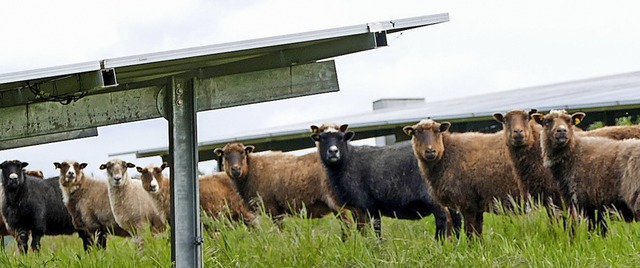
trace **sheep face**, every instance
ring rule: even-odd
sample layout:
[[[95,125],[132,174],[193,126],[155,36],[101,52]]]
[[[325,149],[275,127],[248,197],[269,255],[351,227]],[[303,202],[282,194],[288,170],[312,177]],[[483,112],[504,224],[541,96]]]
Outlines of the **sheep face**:
[[[414,152],[418,158],[427,161],[437,161],[442,158],[445,149],[443,139],[443,133],[449,130],[450,124],[449,122],[438,123],[430,119],[424,120],[415,125],[403,127],[403,130],[407,135],[412,136],[412,141]]]
[[[83,179],[84,179],[84,175],[83,170],[87,165],[86,163],[79,163],[75,161],[65,161],[60,163],[58,162],[54,162],[54,167],[60,170],[59,180],[61,185],[66,186],[70,186],[74,185],[81,184]]]
[[[141,179],[143,188],[147,191],[155,194],[159,193],[162,182],[164,179],[162,172],[168,165],[165,161],[160,167],[153,165],[144,168],[140,167],[136,167],[137,171],[141,174]]]
[[[543,116],[543,115],[537,113],[532,115],[537,122],[543,126],[543,131],[546,138],[550,143],[553,148],[562,148],[568,145],[572,140],[574,133],[574,126],[581,122],[585,115],[584,113],[578,112],[570,115],[563,110],[553,110],[548,114]]]
[[[127,184],[130,179],[126,169],[135,167],[135,164],[129,163],[122,160],[114,159],[100,166],[100,170],[106,170],[107,172],[109,184],[116,187],[121,186]]]
[[[0,168],[2,171],[2,182],[6,190],[13,190],[19,188],[23,184],[25,180],[23,170],[28,164],[27,162],[22,162],[18,160],[7,160],[0,164]]]
[[[510,111],[504,115],[500,113],[494,113],[493,116],[495,120],[503,124],[504,130],[507,140],[508,145],[518,147],[530,144],[533,142],[532,132],[533,130],[530,124],[531,120],[531,114],[538,112],[534,109],[529,112],[521,110],[516,110]]]
[[[325,131],[312,134],[312,139],[317,143],[317,147],[322,161],[327,165],[341,165],[348,156],[348,143],[354,136],[354,132],[346,132],[346,127],[342,128],[338,131]]]
[[[246,177],[248,173],[248,162],[247,164],[248,155],[256,148],[250,144],[246,146],[241,143],[230,143],[221,149],[216,149],[215,152],[223,162],[224,170],[226,174],[235,180],[239,180]]]

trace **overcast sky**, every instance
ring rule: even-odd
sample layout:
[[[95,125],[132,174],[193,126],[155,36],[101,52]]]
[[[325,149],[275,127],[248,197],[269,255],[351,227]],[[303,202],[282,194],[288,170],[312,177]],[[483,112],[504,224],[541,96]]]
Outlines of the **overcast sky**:
[[[373,101],[383,98],[423,97],[432,101],[640,70],[640,1],[535,1],[524,4],[520,1],[364,1],[360,2],[339,0],[311,1],[217,1],[195,0],[167,1],[150,0],[140,1],[29,1],[0,0],[0,73],[5,73],[126,56],[252,39],[447,12],[450,16],[450,22],[391,35],[389,47],[343,56],[336,58],[340,92],[198,113],[198,141],[211,140],[242,132],[277,126],[369,111]],[[56,175],[52,162],[72,159],[89,163],[87,169],[99,177],[105,177],[97,166],[109,160],[108,154],[168,146],[167,122],[163,118],[98,128],[98,137],[2,151],[0,159],[18,159],[31,163],[30,168],[43,170],[48,177]],[[135,159],[133,155],[119,156],[140,165],[160,162],[160,158]],[[202,171],[211,172],[211,164],[201,166]]]

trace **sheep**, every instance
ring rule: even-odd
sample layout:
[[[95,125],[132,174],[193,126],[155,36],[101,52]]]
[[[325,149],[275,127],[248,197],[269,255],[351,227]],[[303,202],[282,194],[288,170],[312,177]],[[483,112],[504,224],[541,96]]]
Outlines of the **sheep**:
[[[100,248],[106,248],[106,238],[107,234],[112,233],[119,236],[128,236],[128,233],[118,225],[111,210],[108,197],[108,186],[107,181],[94,179],[84,174],[84,168],[88,165],[85,163],[81,163],[71,160],[53,163],[56,169],[59,169],[59,186],[62,192],[63,203],[71,216],[75,228],[79,230],[83,230],[90,235],[91,240],[93,240],[93,236],[97,234],[97,243]]]
[[[363,226],[372,221],[376,235],[381,238],[381,216],[415,220],[434,214],[436,223],[436,239],[442,239],[447,233],[449,216],[446,209],[439,204],[432,198],[429,187],[425,184],[419,172],[416,160],[411,152],[411,144],[407,142],[382,147],[362,146],[352,146],[349,141],[354,137],[354,132],[346,131],[349,125],[345,124],[336,129],[330,129],[326,131],[316,131],[319,127],[311,126],[313,132],[312,139],[317,142],[317,147],[321,162],[327,175],[329,183],[336,195],[338,202],[344,204],[354,211],[355,217],[359,226]],[[460,222],[459,217],[455,217],[453,224],[455,231],[459,230]]]
[[[575,134],[576,125],[581,122],[585,115],[582,111],[570,115],[565,110],[552,110],[548,115],[535,114],[531,116],[543,127],[540,138],[544,166],[550,169],[552,175],[560,184],[560,188],[564,198],[570,204],[569,208],[577,209],[588,219],[590,231],[600,226],[601,235],[606,236],[608,229],[605,216],[606,208],[625,206],[630,209],[635,220],[640,219],[640,201],[638,197],[640,190],[640,185],[637,179],[640,175],[640,140],[635,139],[617,140],[601,137],[589,137]]]
[[[575,132],[582,136],[587,136],[594,137],[592,136],[605,137],[616,140],[631,139],[636,139],[640,138],[640,126],[636,125],[630,126],[607,126],[600,128],[587,131]]]
[[[4,249],[5,243],[4,236],[14,235],[7,229],[7,228],[3,217],[0,212],[0,248]],[[42,171],[38,170],[27,170],[26,169],[25,174],[44,179],[44,175]],[[0,185],[0,210],[2,207],[4,196],[2,189],[1,182]]]
[[[160,167],[154,165],[150,165],[146,167],[137,166],[136,169],[140,174],[143,189],[149,193],[153,197],[156,207],[160,213],[164,215],[165,219],[168,220],[171,218],[170,209],[170,181],[161,172],[169,165],[165,162],[163,162]]]
[[[322,217],[331,213],[336,213],[344,219],[340,206],[336,204],[334,196],[327,187],[324,173],[320,164],[317,153],[311,153],[300,156],[278,152],[259,155],[253,154],[254,146],[250,145],[245,146],[241,143],[230,143],[221,148],[215,149],[215,153],[222,159],[225,172],[233,181],[243,199],[247,202],[260,198],[266,212],[279,224],[284,214],[295,214],[305,211],[307,217],[312,218]],[[251,207],[253,211],[257,211],[258,207],[255,203]]]
[[[498,122],[503,124],[504,139],[508,148],[508,154],[517,177],[522,183],[524,188],[524,192],[529,194],[537,201],[542,203],[547,210],[547,214],[552,220],[556,218],[556,208],[563,206],[562,198],[559,185],[553,177],[548,169],[542,165],[541,149],[539,139],[541,128],[530,116],[538,111],[533,109],[528,112],[521,110],[512,110],[503,115],[502,113],[494,113],[493,118]]]
[[[513,110],[505,114],[497,113],[493,114],[495,120],[503,124],[510,156],[516,170],[517,174],[525,186],[525,190],[535,197],[541,198],[542,203],[547,207],[547,212],[551,218],[554,216],[554,207],[565,206],[559,184],[553,177],[549,169],[543,166],[542,156],[540,144],[540,134],[542,127],[530,116],[538,111],[535,108],[528,112],[520,110]],[[640,129],[636,126],[611,126],[588,131],[578,131],[580,128],[575,128],[577,135],[584,136],[599,136],[617,140],[633,138],[640,138]],[[623,217],[628,221],[634,219],[632,214],[626,205],[620,204],[616,208],[620,211]]]
[[[439,123],[430,119],[425,119],[412,126],[406,126],[402,129],[407,135],[411,136],[413,151],[423,178],[431,186],[436,197],[442,205],[458,210],[463,214],[465,230],[468,237],[481,237],[482,233],[484,212],[499,212],[494,203],[496,199],[502,202],[506,209],[515,209],[514,199],[519,201],[524,190],[520,181],[516,178],[508,158],[504,138],[504,134],[500,132],[488,134],[474,132],[462,133],[449,133],[450,122]]]
[[[140,245],[144,244],[139,232],[141,232],[146,225],[149,224],[153,233],[162,232],[165,228],[165,221],[164,214],[160,213],[151,196],[142,188],[142,184],[138,180],[134,181],[130,177],[126,169],[135,167],[135,164],[118,159],[114,159],[98,167],[102,170],[106,170],[108,178],[108,196],[111,209],[116,221],[121,228],[127,231],[129,235],[135,237],[136,242]]]
[[[25,174],[24,168],[29,164],[18,160],[8,160],[0,164],[4,197],[2,208],[2,212],[7,228],[17,236],[18,247],[22,253],[27,253],[29,234],[31,232],[31,251],[39,251],[41,236],[46,235],[70,235],[77,231],[85,247],[91,244],[88,234],[81,230],[76,230],[73,225],[71,217],[64,205],[62,199],[62,194],[58,185],[58,180],[50,178],[45,180]]]
[[[229,177],[223,172],[220,172],[200,177],[199,183],[200,199],[200,205],[203,212],[211,217],[216,218],[225,210],[225,206],[229,208],[229,216],[231,220],[243,220],[245,224],[251,225],[255,218],[245,205],[235,186]],[[161,172],[169,165],[165,162],[159,167],[154,165],[150,165],[146,167],[135,167],[141,175],[142,184],[144,189],[149,192],[156,202],[156,206],[162,211],[169,220],[170,216],[170,181]]]
[[[200,178],[200,204],[204,213],[214,218],[216,218],[224,211],[227,206],[229,211],[227,216],[232,220],[236,221],[241,220],[247,225],[252,226],[255,219],[254,215],[247,206],[238,191],[235,184],[229,176],[224,172],[216,172],[216,173],[205,175]]]

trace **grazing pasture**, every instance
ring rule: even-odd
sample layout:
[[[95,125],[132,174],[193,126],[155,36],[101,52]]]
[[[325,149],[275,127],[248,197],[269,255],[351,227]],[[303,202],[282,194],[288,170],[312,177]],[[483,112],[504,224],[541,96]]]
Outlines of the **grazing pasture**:
[[[214,225],[217,232],[205,232],[204,267],[427,267],[435,265],[445,267],[635,267],[640,260],[637,250],[640,245],[640,224],[628,224],[618,221],[611,221],[608,237],[602,237],[597,233],[588,233],[586,223],[579,226],[573,239],[559,226],[551,226],[544,208],[539,208],[528,214],[513,216],[487,214],[485,218],[484,242],[471,242],[464,235],[458,240],[437,241],[432,235],[435,227],[432,216],[419,221],[383,218],[383,223],[386,227],[381,240],[377,239],[372,230],[363,236],[354,227],[350,230],[352,234],[346,242],[341,241],[340,222],[329,217],[311,221],[298,216],[285,218],[280,231],[264,212],[254,227],[249,228],[242,224],[204,217],[205,224]],[[139,249],[132,239],[117,237],[108,240],[107,249],[83,252],[80,239],[69,236],[45,236],[42,240],[43,246],[40,254],[19,255],[10,246],[4,253],[0,253],[0,267],[170,267],[169,231],[154,235],[147,231],[142,234],[146,242],[144,248]]]

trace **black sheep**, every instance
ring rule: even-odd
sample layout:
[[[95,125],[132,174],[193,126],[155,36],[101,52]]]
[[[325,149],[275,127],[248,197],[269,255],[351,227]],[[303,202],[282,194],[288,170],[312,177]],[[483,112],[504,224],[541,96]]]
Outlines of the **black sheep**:
[[[11,159],[0,164],[2,171],[2,182],[4,193],[4,200],[2,211],[8,228],[14,231],[17,236],[18,246],[24,254],[28,251],[29,231],[32,237],[31,246],[32,251],[39,251],[40,245],[40,240],[43,235],[71,235],[75,232],[71,217],[63,203],[61,189],[59,188],[58,177],[43,180],[33,176],[25,174],[24,169],[29,163]],[[79,233],[86,249],[92,242],[85,233]]]
[[[448,216],[447,209],[436,203],[432,197],[429,189],[422,177],[410,143],[405,142],[383,147],[361,146],[352,146],[349,142],[354,136],[354,132],[346,132],[347,125],[343,125],[339,131],[327,131],[323,132],[315,131],[312,137],[318,144],[319,153],[330,182],[330,186],[334,189],[338,202],[354,209],[357,222],[361,226],[372,220],[376,234],[380,237],[381,231],[380,220],[381,216],[394,217],[400,219],[420,219],[433,213],[436,221],[436,238],[443,238],[447,232],[447,226]],[[457,235],[461,224],[461,217],[457,212],[451,211],[453,228]]]

